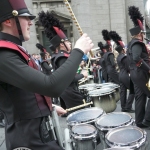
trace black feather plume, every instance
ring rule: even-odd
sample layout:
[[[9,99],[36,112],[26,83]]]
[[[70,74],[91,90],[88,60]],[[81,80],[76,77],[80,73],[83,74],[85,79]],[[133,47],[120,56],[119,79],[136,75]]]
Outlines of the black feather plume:
[[[139,19],[142,23],[143,25],[144,18],[140,12],[138,7],[133,6],[129,6],[128,9],[129,15],[131,20],[133,21],[134,25],[134,26],[138,26],[139,24],[137,19]]]
[[[110,41],[111,40],[109,34],[108,30],[102,30],[103,39],[106,41]]]
[[[121,44],[117,41],[122,41],[122,38],[118,35],[119,34],[114,31],[110,31],[109,34],[110,38],[118,45],[119,45]]]
[[[36,46],[38,49],[43,50],[45,48],[39,43],[37,43]]]
[[[48,37],[50,41],[55,35],[57,35],[56,31],[54,30],[53,26],[57,27],[63,31],[64,31],[64,27],[62,23],[55,17],[53,12],[49,12],[47,11],[46,13],[43,11],[38,14],[39,16],[39,21],[44,28],[46,36],[47,36],[47,39]]]
[[[102,42],[98,42],[98,45],[102,51],[103,48],[103,43]]]

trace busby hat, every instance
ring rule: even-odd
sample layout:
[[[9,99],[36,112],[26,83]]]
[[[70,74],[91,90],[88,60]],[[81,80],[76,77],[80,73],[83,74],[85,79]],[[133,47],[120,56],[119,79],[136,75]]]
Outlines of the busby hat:
[[[102,57],[104,53],[103,49],[105,49],[103,43],[102,42],[98,42],[98,46],[99,46],[101,50],[100,53]]]
[[[129,30],[132,36],[139,34],[141,32],[147,32],[145,31],[144,30],[143,24],[144,18],[140,12],[138,7],[132,6],[131,6],[128,8],[130,19],[133,21],[134,27]]]
[[[0,23],[1,23],[6,20],[17,16],[28,16],[31,20],[35,18],[35,16],[31,14],[27,8],[26,4],[25,4],[24,0],[0,0]]]
[[[39,21],[44,28],[45,33],[47,37],[50,41],[50,49],[54,51],[56,50],[56,49],[60,44],[60,43],[65,41],[68,40],[68,39],[64,33],[63,30],[64,32],[64,27],[62,23],[56,18],[53,12],[49,12],[47,11],[46,13],[43,11],[39,13]]]
[[[103,39],[107,42],[105,43],[107,44],[103,45],[105,49],[109,50],[108,49],[110,48],[111,44],[111,38],[110,38],[108,30],[104,30],[106,29],[102,30]]]
[[[119,52],[119,53],[123,50],[125,46],[123,42],[121,37],[120,37],[118,33],[115,32],[117,31],[110,31],[109,34],[111,39],[115,42],[117,46],[116,45],[115,50]]]

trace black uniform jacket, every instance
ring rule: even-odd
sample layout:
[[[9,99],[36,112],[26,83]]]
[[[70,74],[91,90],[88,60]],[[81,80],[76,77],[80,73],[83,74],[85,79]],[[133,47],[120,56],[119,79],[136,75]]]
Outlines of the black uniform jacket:
[[[76,74],[70,85],[69,85],[61,95],[60,97],[64,100],[67,108],[75,107],[75,106],[83,104],[83,95],[79,92],[77,84],[79,82],[77,81],[84,77],[82,74]],[[60,66],[62,66],[66,60],[70,57],[68,53],[66,51],[60,50],[58,54],[53,56],[52,57],[52,63],[55,68],[56,71]]]
[[[105,62],[107,69],[107,73],[109,77],[111,82],[113,82],[117,84],[119,84],[119,79],[118,74],[116,70],[116,65],[114,61],[114,54],[111,52],[106,52],[103,57],[104,57]]]
[[[134,83],[138,85],[143,91],[143,92],[149,96],[150,96],[150,92],[147,87],[146,85],[149,79],[149,69],[150,71],[149,62],[149,58],[146,46],[145,45],[145,44],[137,39],[132,39],[130,43],[128,44],[128,48],[127,53],[130,64],[130,70],[131,78],[133,82]]]
[[[38,118],[49,115],[50,111],[46,102],[43,95],[47,96],[54,97],[60,96],[66,87],[68,87],[72,80],[73,80],[80,62],[83,55],[82,51],[78,49],[74,49],[64,65],[58,68],[53,74],[48,76],[37,70],[29,66],[26,60],[22,56],[19,52],[6,48],[0,46],[0,110],[4,113],[6,122],[6,141],[7,149],[10,150],[20,146],[21,147],[25,146],[37,150],[41,149],[45,150],[47,149],[46,145],[42,144],[39,137],[39,126],[41,121]],[[0,39],[9,41],[21,46],[22,44],[19,39],[13,36],[4,33],[0,33]],[[38,94],[38,99],[36,95],[36,94]]]
[[[130,79],[129,75],[130,73],[129,69],[129,65],[127,57],[127,55],[120,53],[119,54],[117,58],[117,63],[119,67],[120,72],[119,73],[119,81],[123,83],[126,87],[127,88],[129,89],[130,87]]]
[[[100,65],[102,68],[102,77],[104,78],[105,82],[109,82],[108,81],[107,69],[106,66],[105,61],[103,57],[101,57],[100,62],[99,60]]]

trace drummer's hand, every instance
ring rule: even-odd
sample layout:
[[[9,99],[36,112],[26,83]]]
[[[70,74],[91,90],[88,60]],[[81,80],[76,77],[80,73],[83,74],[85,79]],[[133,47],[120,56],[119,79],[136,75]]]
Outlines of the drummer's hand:
[[[74,48],[77,48],[81,50],[86,54],[91,50],[94,45],[92,41],[89,36],[85,33],[77,40]]]
[[[82,73],[85,79],[86,77],[87,79],[88,73],[87,71],[82,71]]]
[[[53,106],[55,106],[56,111],[58,115],[59,116],[60,116],[67,113],[68,112],[61,107],[53,104]]]

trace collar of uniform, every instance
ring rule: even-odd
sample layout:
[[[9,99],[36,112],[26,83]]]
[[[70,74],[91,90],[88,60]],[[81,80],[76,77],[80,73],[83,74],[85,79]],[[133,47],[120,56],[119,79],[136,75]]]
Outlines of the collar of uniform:
[[[22,46],[22,42],[19,40],[20,39],[16,37],[6,33],[0,32],[0,40],[6,40],[14,43],[18,45]]]

